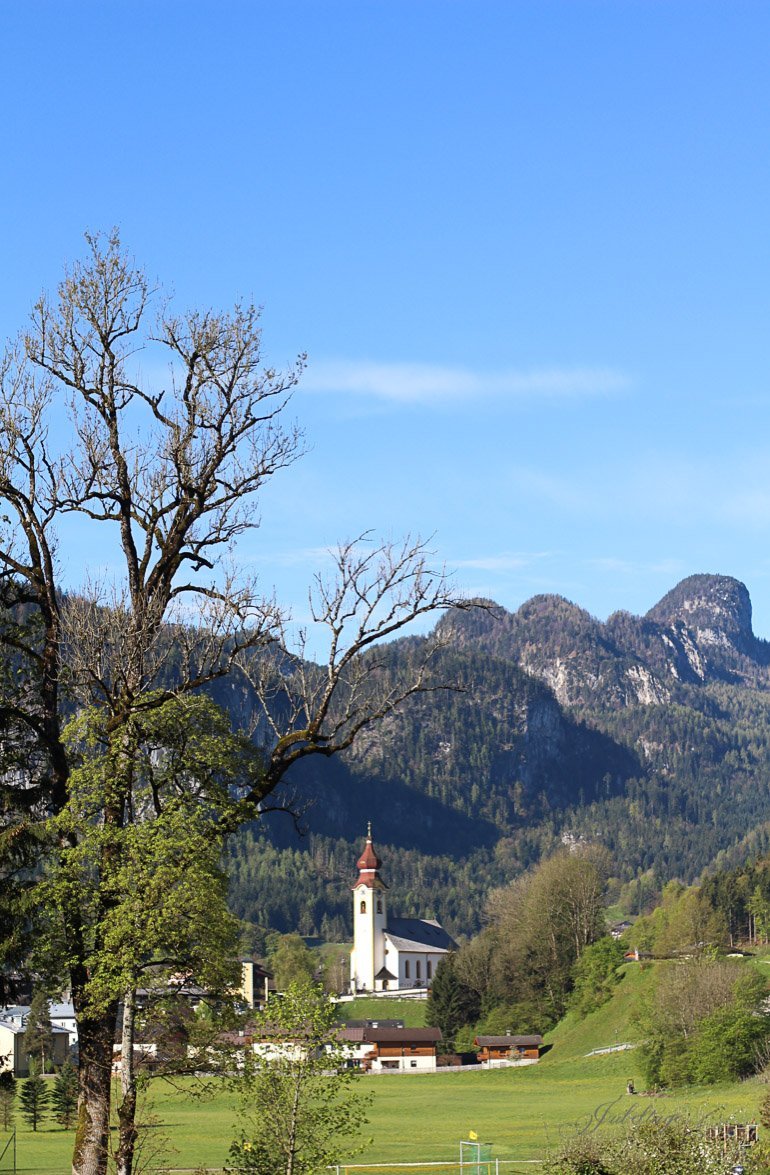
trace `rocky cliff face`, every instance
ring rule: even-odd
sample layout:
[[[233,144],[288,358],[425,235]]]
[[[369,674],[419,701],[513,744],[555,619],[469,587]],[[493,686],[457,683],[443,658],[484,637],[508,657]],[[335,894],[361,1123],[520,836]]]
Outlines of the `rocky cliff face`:
[[[437,678],[455,688],[416,696],[383,723],[368,729],[341,760],[308,763],[291,778],[300,800],[310,802],[306,822],[326,856],[355,860],[359,832],[373,819],[379,840],[399,859],[401,908],[424,914],[427,877],[436,896],[435,912],[462,932],[478,925],[486,889],[521,871],[567,837],[582,837],[608,846],[621,880],[654,869],[659,877],[693,878],[726,853],[737,854],[766,823],[770,839],[770,661],[768,644],[753,636],[750,596],[742,583],[725,576],[698,575],[684,579],[643,617],[617,611],[604,624],[563,597],[541,594],[512,613],[486,600],[475,610],[447,614],[437,627],[444,647],[434,660]],[[281,891],[288,910],[301,890],[308,926],[319,926],[324,916],[348,917],[348,873],[337,896],[320,902],[304,851],[285,830],[274,834],[282,867],[293,860],[297,877]],[[413,672],[424,638],[409,638],[386,647],[394,685]],[[222,698],[228,706],[249,709],[246,695]],[[245,911],[251,898],[252,883],[239,881]]]
[[[648,619],[664,627],[682,626],[692,632],[699,643],[733,648],[748,655],[754,654],[756,642],[752,628],[752,606],[748,590],[741,582],[733,578],[719,575],[694,575],[683,580],[660,600],[647,614]]]
[[[667,689],[636,655],[620,648],[609,630],[587,612],[559,595],[540,595],[528,601],[514,614],[484,601],[483,621],[472,612],[452,614],[440,622],[439,632],[456,647],[463,648],[472,645],[490,655],[512,661],[527,673],[546,683],[563,706],[589,706],[602,702],[608,705],[633,704],[643,698],[651,700],[667,700]]]
[[[572,707],[607,708],[668,703],[681,696],[680,686],[719,681],[739,681],[757,686],[770,686],[768,644],[753,636],[750,597],[745,585],[732,578],[714,575],[694,575],[682,581],[642,618],[620,612],[614,614],[603,624],[560,596],[537,596],[512,614],[486,600],[482,612],[454,614],[440,623],[446,638],[457,648],[472,646],[509,660],[550,687],[561,704]]]

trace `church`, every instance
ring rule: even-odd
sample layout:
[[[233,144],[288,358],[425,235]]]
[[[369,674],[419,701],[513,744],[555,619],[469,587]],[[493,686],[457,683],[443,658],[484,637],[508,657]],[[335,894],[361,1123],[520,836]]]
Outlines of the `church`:
[[[439,962],[458,945],[435,920],[388,917],[386,892],[387,888],[380,875],[381,862],[374,848],[369,824],[365,847],[357,862],[358,878],[353,887],[353,910],[354,944],[351,954],[351,992],[392,992],[429,987]]]

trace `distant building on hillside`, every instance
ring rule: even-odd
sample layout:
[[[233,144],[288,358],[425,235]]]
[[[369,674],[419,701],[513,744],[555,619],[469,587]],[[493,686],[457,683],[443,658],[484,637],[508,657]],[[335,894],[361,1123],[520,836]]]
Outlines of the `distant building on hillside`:
[[[354,945],[351,954],[351,990],[354,994],[360,992],[394,992],[429,988],[439,962],[458,945],[436,920],[388,917],[386,887],[380,876],[381,862],[373,847],[370,824],[363,852],[357,863],[358,879],[352,888],[353,900]]]
[[[610,928],[610,933],[613,939],[618,940],[632,927],[632,921],[624,920],[613,924]]]

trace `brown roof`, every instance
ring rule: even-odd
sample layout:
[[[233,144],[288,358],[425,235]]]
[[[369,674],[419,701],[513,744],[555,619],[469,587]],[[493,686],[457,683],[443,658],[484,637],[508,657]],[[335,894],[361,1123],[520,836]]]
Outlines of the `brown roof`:
[[[364,1033],[367,1029],[363,1026],[346,1026],[338,1030],[338,1038],[349,1043],[361,1043],[365,1041]]]
[[[540,1047],[543,1043],[543,1038],[539,1035],[503,1035],[501,1036],[479,1036],[475,1038],[475,1043],[480,1047]]]
[[[370,834],[367,838],[364,850],[356,864],[359,871],[364,870],[373,871],[380,870],[381,862],[374,849]]]
[[[340,1029],[339,1035],[340,1039],[355,1043],[402,1044],[437,1043],[442,1039],[441,1031],[435,1028],[416,1028],[362,1027]]]

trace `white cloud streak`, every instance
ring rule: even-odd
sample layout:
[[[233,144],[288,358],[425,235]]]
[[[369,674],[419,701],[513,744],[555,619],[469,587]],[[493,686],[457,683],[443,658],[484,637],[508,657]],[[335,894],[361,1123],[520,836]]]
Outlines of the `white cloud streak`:
[[[631,560],[615,556],[598,556],[584,560],[587,566],[612,574],[636,577],[652,575],[668,575],[681,578],[686,572],[686,567],[681,559],[666,559],[648,562]]]
[[[347,394],[374,398],[397,403],[429,404],[459,402],[473,398],[490,397],[513,399],[561,399],[611,396],[630,389],[632,381],[626,374],[606,367],[541,368],[484,372],[465,368],[422,363],[371,362],[346,360],[331,360],[312,363],[302,380],[301,387],[306,392]]]
[[[518,571],[531,566],[540,561],[552,556],[553,552],[536,552],[532,553],[506,553],[455,560],[450,560],[450,565],[458,569],[466,569],[490,572],[505,572]]]

